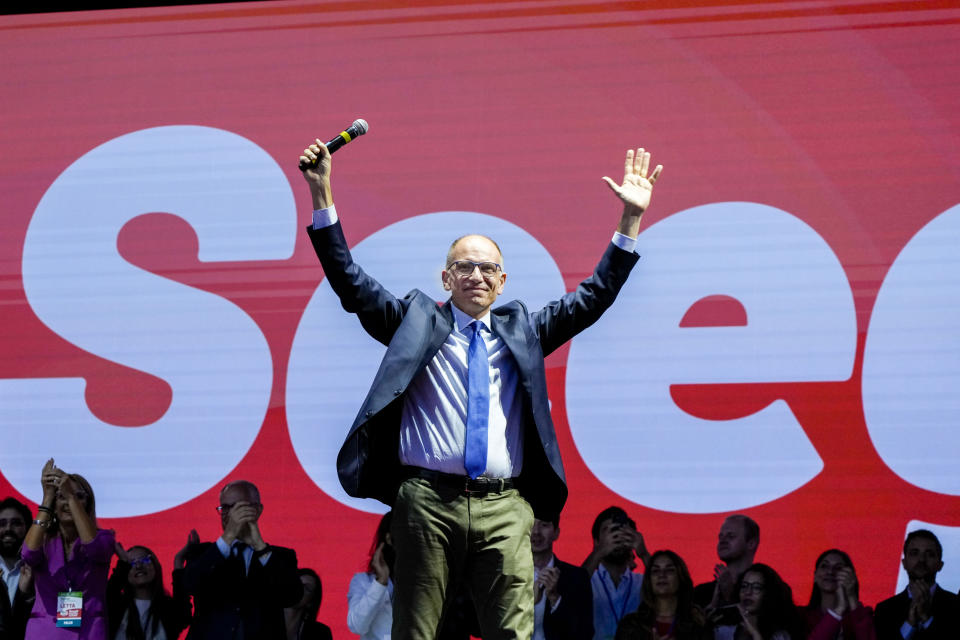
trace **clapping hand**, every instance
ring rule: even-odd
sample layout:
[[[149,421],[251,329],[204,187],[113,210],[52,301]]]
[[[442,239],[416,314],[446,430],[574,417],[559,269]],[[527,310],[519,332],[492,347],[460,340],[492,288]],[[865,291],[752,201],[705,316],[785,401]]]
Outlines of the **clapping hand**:
[[[560,573],[559,569],[555,567],[547,567],[540,571],[537,582],[538,587],[542,585],[543,591],[546,595],[551,607],[555,605],[560,596],[558,588]],[[539,595],[535,600],[539,601]]]
[[[186,559],[195,546],[199,544],[199,536],[195,528],[189,532],[185,545],[175,554],[174,561],[174,569],[184,569],[186,564]]]
[[[63,479],[66,474],[60,469],[56,467],[53,458],[49,458],[43,466],[41,474],[41,484],[45,499],[49,498],[51,503]]]

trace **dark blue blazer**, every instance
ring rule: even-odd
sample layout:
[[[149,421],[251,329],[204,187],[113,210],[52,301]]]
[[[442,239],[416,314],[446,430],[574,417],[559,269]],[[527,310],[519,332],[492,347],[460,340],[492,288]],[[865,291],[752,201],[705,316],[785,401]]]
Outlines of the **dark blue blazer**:
[[[185,592],[193,596],[194,614],[186,640],[287,640],[283,608],[294,606],[302,597],[302,585],[298,573],[296,552],[292,549],[269,545],[270,557],[265,566],[256,556],[251,561],[249,570],[245,572],[243,559],[238,556],[224,558],[215,543],[199,543],[192,552],[180,577]]]
[[[911,638],[915,640],[955,640],[960,638],[960,598],[937,586],[933,595],[932,606],[933,621],[927,629],[918,629]],[[874,621],[878,640],[902,640],[901,627],[907,621],[911,599],[906,589],[898,594],[877,604],[874,615]]]
[[[414,377],[430,362],[454,327],[450,300],[442,306],[418,289],[398,299],[354,263],[339,223],[319,230],[306,228],[331,286],[346,311],[357,315],[363,327],[372,337],[388,347],[377,374],[340,451],[337,462],[340,481],[349,496],[375,498],[391,506],[404,476],[399,460],[399,429],[403,396]],[[610,244],[592,276],[581,283],[575,291],[531,314],[521,302],[512,301],[491,311],[491,328],[508,346],[517,364],[524,417],[524,461],[516,486],[541,520],[559,514],[567,497],[564,471],[549,408],[543,358],[597,320],[613,302],[639,256]]]

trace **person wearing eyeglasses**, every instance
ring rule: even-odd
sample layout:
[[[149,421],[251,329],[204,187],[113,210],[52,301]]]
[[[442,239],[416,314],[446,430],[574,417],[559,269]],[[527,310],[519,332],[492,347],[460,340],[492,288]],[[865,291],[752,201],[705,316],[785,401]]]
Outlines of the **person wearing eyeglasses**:
[[[190,622],[191,608],[189,597],[178,582],[174,580],[172,597],[164,588],[162,568],[155,554],[145,546],[135,546],[125,549],[117,542],[116,551],[119,559],[108,582],[107,593],[109,624],[109,637],[114,640],[176,640]]]
[[[438,275],[450,298],[442,305],[418,289],[399,299],[353,261],[333,199],[330,180],[331,155],[319,138],[300,157],[313,203],[313,224],[306,228],[327,279],[346,311],[356,314],[367,334],[388,347],[378,372],[337,459],[339,477],[347,495],[378,499],[393,508],[392,538],[397,554],[394,569],[393,638],[433,638],[439,630],[449,592],[465,586],[476,607],[483,639],[531,638],[534,624],[534,569],[529,537],[535,514],[543,520],[561,512],[568,491],[547,395],[544,358],[596,321],[613,302],[639,257],[634,251],[641,218],[663,167],[650,167],[650,154],[643,149],[627,151],[623,183],[604,178],[623,206],[616,232],[592,275],[571,292],[540,310],[530,311],[518,300],[493,308],[508,282],[503,253],[492,238],[469,232],[451,243]]]
[[[94,493],[88,481],[78,474],[69,474],[57,467],[52,457],[42,466],[41,477],[43,496],[37,515],[26,535],[22,550],[23,561],[33,572],[36,595],[34,606],[27,624],[25,637],[29,640],[107,640],[108,630],[106,615],[106,586],[110,563],[115,549],[114,531],[97,528]]]
[[[193,543],[183,570],[183,582],[186,592],[194,598],[194,617],[187,636],[188,640],[286,640],[284,608],[296,605],[302,597],[303,589],[298,572],[296,553],[292,549],[267,544],[261,535],[259,521],[264,509],[257,487],[248,480],[236,480],[221,489],[218,508],[223,533],[214,543]]]
[[[799,612],[793,601],[791,588],[780,577],[775,570],[765,564],[755,563],[748,568],[738,582],[739,602],[737,606],[741,619],[734,632],[734,640],[802,640],[805,636]]]

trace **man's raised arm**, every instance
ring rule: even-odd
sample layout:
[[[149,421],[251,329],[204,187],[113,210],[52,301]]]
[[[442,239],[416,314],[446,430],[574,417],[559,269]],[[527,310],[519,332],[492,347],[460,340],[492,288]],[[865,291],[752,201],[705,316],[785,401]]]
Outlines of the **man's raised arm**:
[[[320,140],[316,139],[315,143],[306,148],[299,159],[312,165],[302,172],[304,177],[308,184],[312,197],[314,210],[326,209],[333,205],[333,201],[330,181],[331,167],[331,154]]]

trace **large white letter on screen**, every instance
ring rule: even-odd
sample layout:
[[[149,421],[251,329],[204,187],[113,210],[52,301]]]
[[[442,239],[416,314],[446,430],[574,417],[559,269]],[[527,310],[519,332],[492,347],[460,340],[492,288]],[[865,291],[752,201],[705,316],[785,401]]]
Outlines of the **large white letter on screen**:
[[[166,126],[138,131],[114,139],[86,153],[57,178],[38,204],[25,237],[22,272],[27,299],[39,319],[60,336],[88,352],[162,378],[173,388],[171,406],[156,423],[136,428],[107,425],[91,414],[84,401],[84,378],[0,380],[0,425],[6,437],[0,452],[0,469],[17,490],[39,502],[38,470],[50,455],[64,468],[84,474],[98,491],[98,515],[110,517],[136,516],[174,507],[208,490],[240,461],[257,435],[267,408],[272,381],[272,361],[264,335],[247,314],[227,300],[156,275],[126,262],[117,251],[117,235],[126,222],[143,213],[167,212],[184,218],[198,235],[200,260],[206,262],[286,259],[292,255],[296,230],[296,214],[290,185],[273,159],[257,145],[231,132],[198,126]]]
[[[862,379],[864,413],[870,436],[879,455],[892,471],[909,483],[934,492],[960,496],[960,474],[957,466],[960,453],[960,331],[960,204],[931,220],[909,241],[895,260],[883,282],[872,313],[865,346]]]
[[[573,437],[587,465],[604,484],[623,497],[649,507],[671,512],[702,513],[743,509],[778,498],[805,484],[822,470],[822,461],[786,403],[779,400],[752,415],[721,421],[700,419],[681,410],[670,397],[670,385],[843,380],[851,376],[856,346],[856,323],[852,294],[840,263],[826,242],[804,222],[777,208],[751,203],[731,202],[705,205],[672,215],[642,233],[637,248],[642,257],[616,303],[595,326],[574,339],[569,355],[566,392],[568,416]],[[711,295],[726,295],[740,302],[746,311],[747,326],[679,327],[682,318],[695,302]]]
[[[344,311],[327,281],[323,279],[309,302],[297,330],[290,356],[287,378],[286,409],[291,439],[300,463],[317,486],[335,500],[359,510],[382,513],[387,509],[377,501],[351,498],[343,490],[339,482],[336,466],[337,454],[375,376],[385,348],[366,334],[355,316]],[[501,301],[520,299],[534,310],[564,293],[563,280],[558,268],[547,250],[523,229],[496,217],[471,212],[442,212],[421,215],[391,225],[365,239],[352,249],[354,260],[387,289],[399,297],[417,287],[438,301],[444,301],[450,296],[441,286],[440,275],[449,245],[455,238],[474,231],[488,235],[498,243],[503,253],[505,271],[509,276]]]

